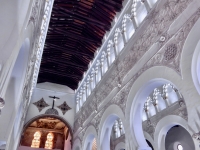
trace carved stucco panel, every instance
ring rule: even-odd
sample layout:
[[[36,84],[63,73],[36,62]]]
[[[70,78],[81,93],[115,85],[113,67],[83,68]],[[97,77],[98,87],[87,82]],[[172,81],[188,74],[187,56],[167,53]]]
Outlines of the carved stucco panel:
[[[199,18],[200,16],[200,9],[198,9],[198,10],[183,26],[179,31],[170,38],[168,37],[166,38],[169,38],[169,41],[160,49],[158,53],[151,58],[144,66],[143,68],[147,69],[154,66],[165,66],[169,67],[173,69],[180,75],[181,75],[180,62],[183,46],[188,35],[193,26]]]
[[[160,43],[161,48],[171,37],[167,36],[167,31],[170,25],[176,19],[180,13],[184,11],[184,10],[192,0],[176,1],[169,0],[163,7],[158,10],[152,11],[150,15],[145,19],[152,19],[147,28],[140,37],[134,44],[131,50],[127,51],[127,56],[120,63],[116,62],[117,69],[112,72],[110,77],[105,81],[104,85],[107,85],[103,88],[99,88],[95,95],[94,101],[99,105],[105,98],[117,85],[121,80],[134,65],[150,47],[153,43],[158,42],[161,36],[165,36],[165,41]],[[131,84],[124,87],[116,96],[113,100],[104,106],[107,107],[111,104],[115,103],[121,107],[124,112],[125,108],[124,103],[126,103],[126,94],[124,94],[130,90],[132,84]],[[131,81],[132,83],[146,70],[151,67],[155,66],[156,64],[163,65],[163,63],[160,58],[160,53],[154,56],[145,66],[134,75]],[[75,122],[75,131],[77,131],[80,126],[85,120],[85,111],[83,110],[87,108],[86,106],[80,110],[84,113],[80,113]],[[182,49],[181,44],[183,45],[184,41],[182,40],[179,45],[177,43],[177,49],[176,56],[177,60],[180,60],[180,54]],[[169,65],[174,65],[176,69],[180,72],[180,69],[177,69],[178,64],[175,60],[173,63],[166,63]],[[183,37],[179,39],[181,32],[175,36],[177,40],[184,39]],[[162,58],[164,58],[164,54],[165,52],[163,47],[159,52],[162,51]],[[91,109],[89,109],[91,115],[91,112],[95,111],[94,107]]]

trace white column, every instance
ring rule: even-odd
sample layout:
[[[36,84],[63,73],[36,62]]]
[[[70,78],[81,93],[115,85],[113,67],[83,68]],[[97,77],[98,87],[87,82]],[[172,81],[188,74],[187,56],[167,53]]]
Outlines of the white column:
[[[133,25],[135,29],[138,27],[136,20],[136,17],[135,16],[131,16],[131,18]]]
[[[136,7],[137,1],[133,0],[133,1],[131,9],[131,19],[133,23],[134,28],[136,29],[138,26],[138,25],[136,21]]]
[[[105,57],[106,61],[105,61],[107,69],[108,71],[109,67],[109,57],[108,53],[105,53]]]
[[[87,98],[87,94],[86,83],[83,87],[83,93],[84,97],[83,102],[85,102]]]
[[[90,82],[91,82],[90,76],[88,76],[87,81],[87,85],[88,93],[88,97],[91,93],[91,89],[92,91],[91,86]]]
[[[96,64],[95,72],[96,74],[95,75],[96,79],[96,83],[97,85],[99,80],[100,82],[99,75],[99,63]]]
[[[125,15],[122,22],[122,33],[124,41],[124,46],[126,44],[128,40],[126,30],[126,29],[127,15]]]
[[[156,113],[158,113],[159,112],[158,107],[158,101],[154,96],[152,100],[151,98],[151,101],[155,109]]]
[[[104,68],[103,63],[104,65],[104,59],[101,59],[100,66],[101,76],[101,80],[104,74]]]
[[[124,45],[124,47],[127,42],[126,31],[126,30],[122,30],[122,33]]]
[[[148,109],[149,111],[149,105],[147,101],[146,101],[144,105],[144,110],[147,117],[147,121],[149,118],[149,114]]]
[[[120,33],[115,33],[114,38],[114,46],[115,58],[116,58],[119,52],[118,49],[118,34]],[[117,32],[116,30],[115,32]]]
[[[88,91],[88,87],[87,82],[85,87],[86,97],[86,101],[88,97],[89,96]]]
[[[94,81],[95,85],[94,83],[95,87],[94,85],[95,88],[98,82],[97,81],[97,71],[95,69],[94,76]]]
[[[80,90],[79,99],[79,111],[81,108],[83,103],[83,99],[82,90]]]
[[[102,75],[104,75],[104,73],[106,72],[106,68],[105,68],[104,63],[107,63],[107,62],[104,62],[106,58],[105,58],[106,57],[106,54],[105,51],[102,52],[102,56],[101,55]],[[106,67],[108,67],[106,66]]]
[[[96,72],[94,68],[92,68],[93,80],[93,90],[95,88],[96,84]]]
[[[79,99],[77,95],[76,102],[76,114],[79,110]]]
[[[92,91],[93,90],[95,86],[94,85],[94,75],[95,74],[91,73],[90,77],[90,81],[91,93]]]
[[[120,136],[124,134],[124,130],[122,121],[121,120],[121,119],[118,120],[119,124]]]
[[[118,138],[119,136],[118,131],[119,131],[118,127],[119,129],[118,121],[116,119],[114,125],[114,130],[115,138]]]
[[[111,48],[107,49],[107,53],[106,58],[107,56],[107,60],[108,68],[111,64],[111,58],[110,53],[110,49]]]
[[[151,8],[150,9],[150,5],[147,0],[142,0],[140,1],[144,4],[147,11],[148,12],[149,12]]]
[[[115,43],[113,44],[114,50],[115,59],[116,59],[118,52],[117,48],[117,44]]]
[[[82,86],[81,99],[81,107],[85,101],[85,92],[83,87]]]
[[[168,98],[166,93],[164,93],[163,96],[162,95],[164,102],[165,100],[166,107],[169,107],[170,104],[169,103]]]

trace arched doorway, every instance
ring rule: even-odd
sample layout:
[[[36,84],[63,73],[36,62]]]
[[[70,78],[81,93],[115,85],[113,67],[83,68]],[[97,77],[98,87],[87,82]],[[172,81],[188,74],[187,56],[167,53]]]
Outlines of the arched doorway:
[[[67,122],[65,120],[58,116],[54,115],[42,115],[34,118],[29,121],[24,127],[24,129],[21,138],[19,150],[23,150],[26,149],[26,150],[34,148],[47,149],[54,149],[67,150],[71,150],[72,148],[72,136],[73,136],[71,128]]]

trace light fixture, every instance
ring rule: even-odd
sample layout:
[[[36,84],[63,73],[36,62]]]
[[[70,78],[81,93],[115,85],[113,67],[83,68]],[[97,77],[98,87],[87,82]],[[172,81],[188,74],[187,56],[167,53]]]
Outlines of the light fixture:
[[[183,146],[180,144],[177,145],[177,150],[183,150]]]

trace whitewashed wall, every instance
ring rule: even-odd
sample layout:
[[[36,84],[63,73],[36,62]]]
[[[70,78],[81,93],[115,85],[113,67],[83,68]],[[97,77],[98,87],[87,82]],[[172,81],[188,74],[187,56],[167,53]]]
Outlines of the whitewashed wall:
[[[73,127],[74,119],[75,108],[74,95],[74,91],[68,87],[66,86],[51,83],[45,82],[47,83],[42,83],[38,84],[34,90],[27,114],[25,123],[26,123],[31,119],[39,115],[40,115],[44,114],[46,110],[52,107],[53,99],[48,97],[51,96],[55,96],[61,98],[57,100],[56,101],[54,107],[58,112],[60,117],[64,118],[69,124],[71,127],[71,128]],[[44,100],[49,106],[44,108],[40,113],[38,109],[33,103],[38,101],[43,98]],[[59,108],[56,107],[62,104],[65,101],[71,109],[66,112],[64,116],[62,112]]]

